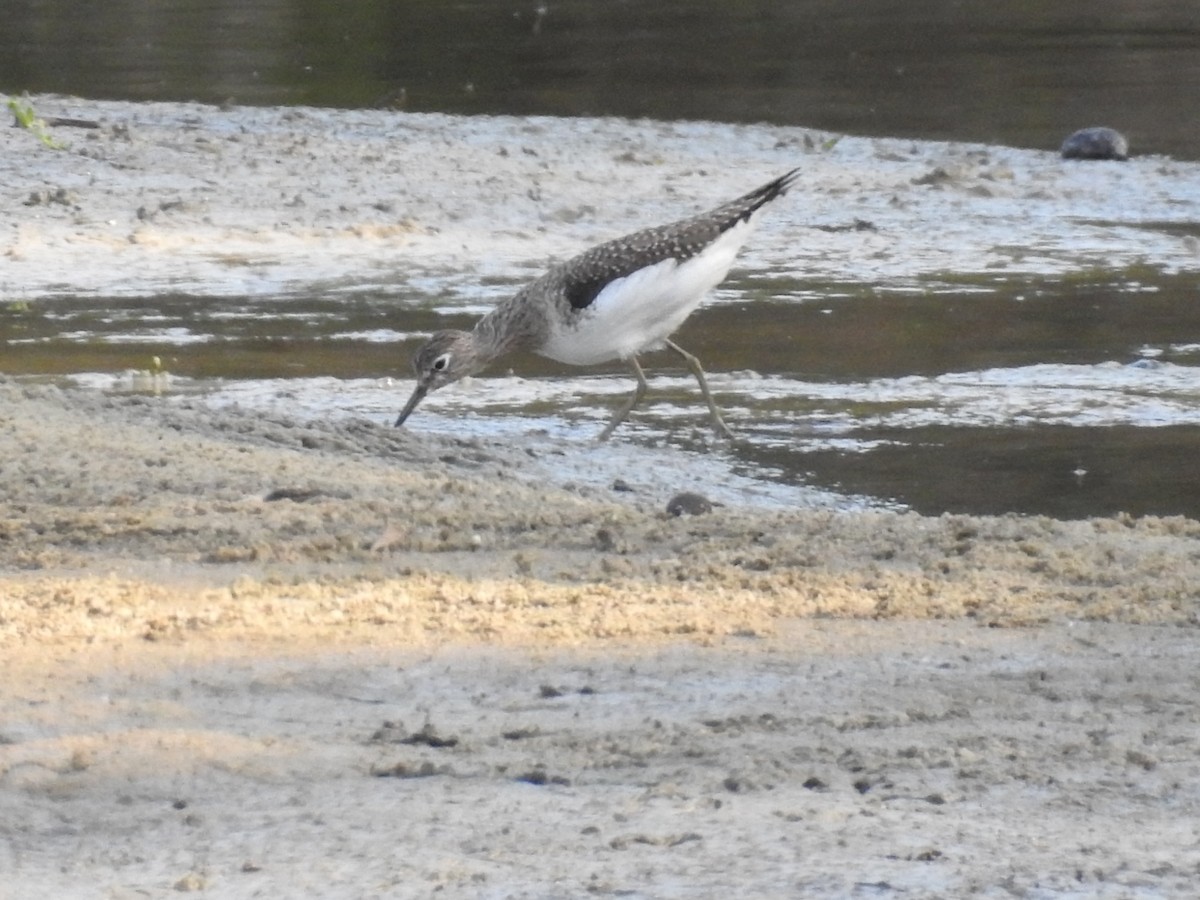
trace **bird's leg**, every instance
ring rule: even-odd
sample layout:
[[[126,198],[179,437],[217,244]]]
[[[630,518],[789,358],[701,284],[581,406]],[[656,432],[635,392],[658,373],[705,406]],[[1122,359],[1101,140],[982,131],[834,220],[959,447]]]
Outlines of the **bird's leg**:
[[[630,357],[629,361],[637,381],[637,385],[633,394],[625,404],[615,412],[610,421],[597,439],[598,442],[606,441],[617,427],[637,405],[646,393],[648,386],[643,370],[635,357]]]
[[[665,340],[665,346],[680,356],[685,362],[697,381],[709,409],[713,428],[720,435],[732,440],[733,434],[725,423],[719,410],[709,391],[703,370],[697,357],[686,351],[670,340]]]

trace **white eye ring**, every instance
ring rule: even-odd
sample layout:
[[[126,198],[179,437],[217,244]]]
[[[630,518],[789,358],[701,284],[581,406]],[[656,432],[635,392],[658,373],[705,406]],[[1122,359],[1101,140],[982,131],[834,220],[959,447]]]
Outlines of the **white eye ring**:
[[[435,371],[443,371],[448,367],[451,358],[451,354],[445,353],[435,359],[432,364],[432,369]]]

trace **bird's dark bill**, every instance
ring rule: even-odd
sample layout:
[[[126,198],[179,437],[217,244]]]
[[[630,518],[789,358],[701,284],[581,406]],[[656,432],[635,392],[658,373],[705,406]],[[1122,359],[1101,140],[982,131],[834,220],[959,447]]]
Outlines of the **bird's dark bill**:
[[[427,393],[427,389],[423,384],[418,384],[394,424],[394,427],[400,427],[414,410]]]

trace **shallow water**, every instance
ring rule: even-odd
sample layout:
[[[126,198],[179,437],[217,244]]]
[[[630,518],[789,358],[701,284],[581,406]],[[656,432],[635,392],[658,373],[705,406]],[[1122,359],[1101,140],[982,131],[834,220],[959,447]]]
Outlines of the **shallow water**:
[[[712,388],[739,438],[734,444],[712,443],[696,385],[668,354],[645,358],[652,392],[608,450],[589,448],[611,409],[630,389],[631,379],[619,365],[578,371],[532,356],[515,357],[505,369],[433,395],[411,419],[408,428],[525,441],[536,448],[539,437],[588,448],[589,469],[574,475],[604,483],[638,470],[636,448],[669,445],[694,450],[717,467],[694,470],[695,490],[730,474],[744,479],[726,501],[797,503],[803,487],[908,506],[923,512],[1021,512],[1073,517],[1119,512],[1200,515],[1200,305],[1195,302],[1200,276],[1143,272],[1091,278],[976,278],[957,284],[937,280],[898,286],[812,283],[780,276],[735,278],[678,333],[678,341],[704,360]],[[316,416],[358,416],[389,423],[409,391],[408,358],[429,330],[470,325],[475,311],[433,310],[430,297],[375,293],[332,296],[112,298],[52,299],[0,316],[0,342],[7,341],[7,371],[72,378],[105,389],[207,394],[211,401]]]
[[[420,2],[284,0],[243,4],[217,0],[109,0],[80,14],[74,0],[44,0],[8,8],[0,35],[0,92],[59,92],[91,97],[392,108],[443,112],[628,116],[790,124],[861,134],[974,141],[1053,149],[1075,128],[1104,123],[1127,133],[1135,153],[1163,153],[1186,159],[1198,158],[1193,108],[1200,91],[1200,6],[1190,0],[1060,0],[1056,3],[859,0],[851,4],[817,0],[729,3],[712,0],[660,0],[654,3],[594,3],[589,0]]]

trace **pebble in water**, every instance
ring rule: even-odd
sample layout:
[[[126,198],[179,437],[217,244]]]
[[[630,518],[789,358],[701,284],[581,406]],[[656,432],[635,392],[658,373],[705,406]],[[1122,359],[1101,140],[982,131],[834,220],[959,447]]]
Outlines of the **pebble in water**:
[[[1061,147],[1061,156],[1065,159],[1107,160],[1128,160],[1128,140],[1119,132],[1109,127],[1091,127],[1076,131],[1066,138]]]

